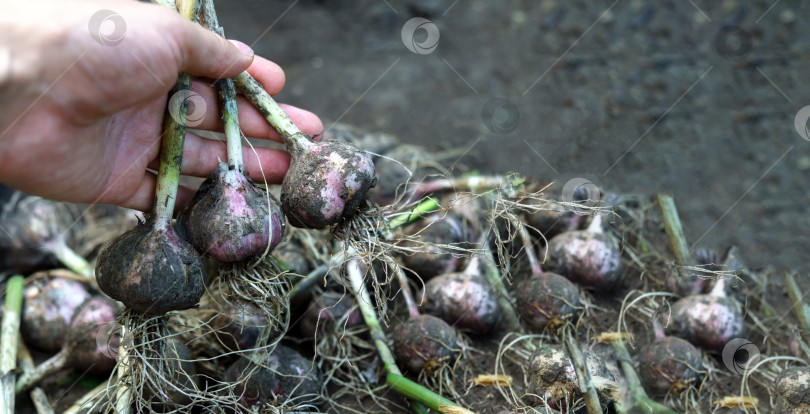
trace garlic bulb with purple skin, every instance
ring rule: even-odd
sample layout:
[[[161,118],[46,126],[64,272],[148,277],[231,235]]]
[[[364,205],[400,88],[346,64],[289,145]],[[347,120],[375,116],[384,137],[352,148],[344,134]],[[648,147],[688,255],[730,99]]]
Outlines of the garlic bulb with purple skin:
[[[529,381],[524,399],[533,402],[541,395],[547,404],[558,407],[567,405],[565,400],[583,391],[580,386],[581,382],[578,377],[574,365],[565,349],[558,345],[541,344],[535,351],[528,365],[528,375]],[[584,356],[587,369],[590,374],[593,386],[598,390],[607,390],[617,386],[615,378],[607,368],[605,361],[595,353],[587,352]],[[569,412],[563,408],[562,412]]]
[[[685,339],[697,346],[716,351],[721,352],[729,341],[735,338],[744,337],[746,328],[744,322],[744,316],[735,301],[727,296],[725,290],[726,279],[718,279],[710,294],[691,295],[676,301],[672,306],[672,323],[667,326],[667,332]]]
[[[178,218],[178,232],[193,245],[198,252],[209,255],[222,262],[238,262],[273,250],[282,239],[285,225],[279,204],[273,196],[250,180],[240,169],[231,167],[226,163],[221,163],[202,184],[192,199],[181,212]]]
[[[425,307],[429,313],[440,318],[458,328],[476,334],[487,334],[496,328],[502,316],[496,293],[479,270],[480,258],[475,255],[463,272],[455,273],[449,273],[435,277],[426,283],[424,290]]]
[[[36,281],[26,288],[24,292],[24,303],[20,331],[26,343],[40,350],[56,352],[62,347],[75,310],[92,296],[81,282],[55,277],[42,282]]]
[[[290,138],[287,143],[287,148],[291,155],[290,167],[282,182],[281,197],[282,206],[291,224],[297,227],[318,229],[333,225],[353,215],[359,210],[361,202],[366,199],[368,191],[376,185],[376,181],[374,165],[369,155],[348,143],[339,141],[329,141],[313,142],[301,134]]]
[[[665,395],[669,393],[677,395],[693,387],[699,388],[700,381],[707,373],[703,366],[702,355],[698,349],[688,341],[677,337],[666,336],[663,329],[656,319],[654,323],[655,340],[649,344],[640,348],[638,356],[639,368],[639,374],[643,380],[646,388],[651,392],[657,395]]]
[[[566,277],[577,283],[605,291],[609,291],[619,285],[624,275],[620,249],[617,241],[602,230],[602,215],[594,215],[591,223],[586,230],[572,231],[559,234],[548,242],[548,249],[549,259],[548,270]]]
[[[76,243],[84,221],[76,205],[61,203],[22,193],[0,184],[0,222],[2,226],[0,233],[0,271],[26,274],[41,269],[52,269],[59,263],[82,275],[93,274],[90,265],[70,247]]]

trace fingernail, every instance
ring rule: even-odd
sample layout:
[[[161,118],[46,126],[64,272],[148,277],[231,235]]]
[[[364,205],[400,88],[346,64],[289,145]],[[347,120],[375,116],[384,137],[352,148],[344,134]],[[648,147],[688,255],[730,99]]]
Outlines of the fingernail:
[[[253,56],[254,54],[253,50],[247,45],[237,40],[233,40],[229,39],[230,42],[242,53],[247,56]]]

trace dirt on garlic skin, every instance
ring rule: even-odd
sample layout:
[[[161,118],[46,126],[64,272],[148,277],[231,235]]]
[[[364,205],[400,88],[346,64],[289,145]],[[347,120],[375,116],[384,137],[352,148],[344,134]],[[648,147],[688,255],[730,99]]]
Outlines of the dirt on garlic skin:
[[[701,352],[690,343],[680,338],[674,337],[666,337],[647,345],[640,350],[637,358],[639,363],[639,374],[647,390],[656,395],[662,396],[670,393],[677,395],[687,390],[691,387],[698,387],[701,380],[708,372],[704,370]]]
[[[173,310],[183,310],[196,306],[205,291],[204,283],[206,274],[203,261],[192,245],[179,237],[170,225],[155,226],[155,216],[149,215],[146,221],[120,236],[103,249],[99,256],[96,268],[96,279],[101,290],[110,297],[121,302],[130,309],[139,313],[153,315],[161,315]]]
[[[801,367],[791,367],[782,372],[777,380],[776,389],[777,399],[778,397],[777,405],[783,412],[793,414],[803,414],[810,413],[810,368],[806,366]]]
[[[690,296],[680,299],[672,305],[672,318],[666,329],[667,333],[686,339],[694,345],[718,352],[722,351],[727,343],[736,337],[744,337],[745,331],[744,318],[742,313],[737,307],[732,299],[705,294]]]
[[[230,168],[227,163],[221,163],[202,184],[192,199],[183,209],[178,218],[178,231],[187,240],[202,254],[207,254],[223,262],[237,262],[263,253],[274,248],[281,241],[284,231],[284,222],[279,203],[276,199],[254,183],[239,170]]]
[[[81,304],[92,296],[81,282],[55,277],[44,281],[36,281],[25,289],[20,330],[24,340],[29,345],[39,350],[54,352],[62,348],[74,313]]]
[[[392,334],[394,345],[393,350],[400,366],[412,373],[417,374],[424,370],[429,373],[433,372],[446,365],[452,365],[459,356],[460,350],[456,334],[452,327],[439,318],[429,315],[421,315],[402,323],[393,330]]]
[[[289,169],[282,182],[281,199],[282,207],[291,224],[297,227],[319,229],[335,224],[354,215],[358,210],[362,201],[366,199],[368,191],[376,185],[376,180],[374,166],[369,155],[348,143],[337,141],[321,141],[307,146],[293,154]]]
[[[547,403],[556,402],[571,397],[574,392],[580,392],[576,373],[573,364],[562,347],[555,345],[541,345],[534,357],[529,364],[528,373],[530,381],[528,385],[527,394],[533,394],[541,396],[548,395]],[[609,371],[601,358],[592,353],[585,352],[586,365],[596,389],[601,395],[611,384],[615,384],[615,379]],[[536,397],[528,396],[526,402],[533,405],[541,404]]]
[[[537,332],[541,332],[548,328],[555,329],[568,321],[574,322],[584,311],[581,301],[579,290],[576,285],[560,275],[546,272],[532,277],[521,283],[515,293],[517,309],[523,323]]]
[[[425,286],[425,308],[427,312],[442,319],[458,329],[476,334],[485,334],[491,332],[501,319],[501,310],[497,300],[497,295],[483,276],[463,273],[450,273],[433,278]]]

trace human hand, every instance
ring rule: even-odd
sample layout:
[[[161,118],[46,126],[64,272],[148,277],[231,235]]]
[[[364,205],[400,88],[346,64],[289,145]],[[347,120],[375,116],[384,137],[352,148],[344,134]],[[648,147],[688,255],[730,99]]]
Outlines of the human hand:
[[[4,109],[0,114],[0,181],[25,192],[56,200],[87,203],[107,203],[145,211],[152,209],[156,175],[146,169],[157,170],[162,124],[168,94],[181,70],[198,76],[191,88],[204,99],[206,112],[193,128],[220,132],[223,127],[211,78],[231,77],[247,69],[271,94],[278,94],[285,83],[284,73],[279,66],[263,58],[255,57],[249,47],[237,42],[231,43],[163,7],[127,0],[112,1],[98,0],[44,0],[24,2],[3,2],[4,13],[0,17],[0,100]],[[224,142],[207,139],[189,132],[186,137],[181,174],[205,178],[223,160],[227,159]],[[251,150],[244,151],[246,172],[256,181],[263,181],[260,164],[267,182],[280,182],[289,165],[289,155],[284,151],[256,148],[258,156]],[[237,100],[242,131],[246,136],[278,140],[278,135],[252,106],[241,97]],[[322,123],[314,114],[291,106],[282,106],[299,128],[311,135],[322,133]],[[120,20],[109,20],[99,28],[89,27],[92,15],[108,9],[120,16]],[[191,198],[193,190],[181,186],[178,195],[178,208]],[[99,41],[99,32],[110,37]]]

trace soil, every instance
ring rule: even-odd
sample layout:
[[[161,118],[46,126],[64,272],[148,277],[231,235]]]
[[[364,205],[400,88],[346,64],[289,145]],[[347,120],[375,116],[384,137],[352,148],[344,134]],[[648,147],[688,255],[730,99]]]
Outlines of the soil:
[[[218,1],[220,20],[228,36],[247,42],[259,54],[278,62],[286,71],[287,86],[278,99],[318,113],[327,128],[337,121],[394,134],[404,141],[424,145],[433,150],[458,149],[458,163],[486,172],[519,172],[561,186],[573,178],[584,178],[607,192],[649,194],[664,192],[674,196],[683,219],[687,238],[698,247],[739,245],[749,266],[810,271],[803,254],[810,239],[810,216],[802,177],[810,171],[810,141],[799,135],[793,125],[798,111],[808,103],[808,76],[801,66],[806,63],[810,28],[810,6],[795,2],[743,1],[526,1],[382,0]],[[416,16],[430,20],[439,33],[438,45],[431,53],[412,53],[401,38],[404,24]],[[429,24],[415,32],[413,39],[429,50],[434,40],[428,37]]]

